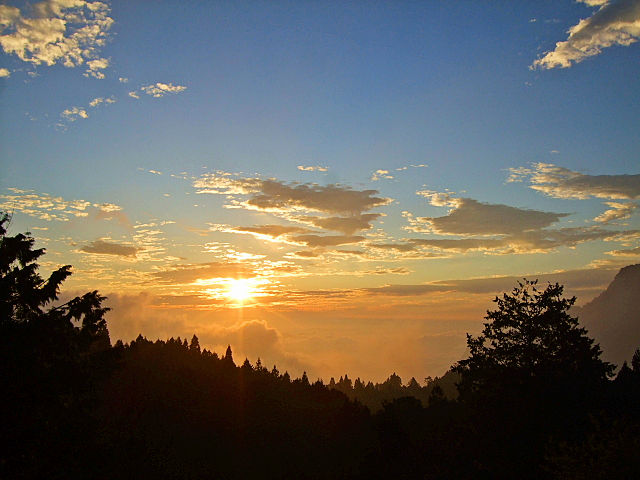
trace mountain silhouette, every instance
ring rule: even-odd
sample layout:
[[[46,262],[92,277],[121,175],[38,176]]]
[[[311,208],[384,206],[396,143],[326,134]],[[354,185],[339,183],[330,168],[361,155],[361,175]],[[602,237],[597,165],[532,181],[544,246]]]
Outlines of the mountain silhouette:
[[[603,359],[613,363],[620,367],[624,361],[630,361],[634,352],[640,345],[640,263],[622,268],[604,292],[580,308],[575,308],[581,324],[588,330],[590,336],[598,342],[603,352]]]

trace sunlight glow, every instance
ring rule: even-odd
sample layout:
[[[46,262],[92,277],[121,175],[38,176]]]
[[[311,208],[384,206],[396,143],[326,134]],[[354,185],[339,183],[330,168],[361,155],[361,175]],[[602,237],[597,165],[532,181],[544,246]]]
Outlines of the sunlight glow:
[[[227,297],[238,302],[243,302],[251,298],[255,294],[254,287],[255,289],[254,283],[249,279],[231,279],[228,284],[227,291]]]

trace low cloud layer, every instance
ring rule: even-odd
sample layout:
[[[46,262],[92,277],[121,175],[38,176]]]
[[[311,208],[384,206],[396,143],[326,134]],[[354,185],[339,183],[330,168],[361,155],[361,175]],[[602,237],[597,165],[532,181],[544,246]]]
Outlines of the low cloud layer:
[[[588,0],[584,2],[591,6],[601,6],[590,18],[583,19],[569,29],[567,40],[556,43],[554,50],[547,52],[540,58],[534,61],[530,68],[550,69],[558,67],[567,68],[586,59],[586,58],[600,54],[603,49],[614,46],[628,46],[636,42],[640,36],[640,2],[636,0],[603,1],[599,0]]]

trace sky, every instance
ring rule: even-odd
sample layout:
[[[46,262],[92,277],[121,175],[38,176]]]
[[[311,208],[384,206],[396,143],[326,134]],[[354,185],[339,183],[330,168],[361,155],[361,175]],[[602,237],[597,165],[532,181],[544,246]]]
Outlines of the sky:
[[[0,210],[13,214],[9,234],[30,231],[47,253],[40,259],[44,274],[69,263],[75,273],[65,283],[62,300],[93,289],[108,297],[111,341],[198,335],[201,344],[221,353],[230,342],[237,362],[248,359],[325,381],[344,375],[380,382],[395,371],[406,381],[441,375],[466,353],[466,332],[477,334],[496,294],[511,290],[522,277],[560,283],[583,305],[605,288],[622,266],[640,262],[640,83],[640,0],[560,0],[552,2],[274,1],[121,1],[47,0],[40,2],[0,1]]]

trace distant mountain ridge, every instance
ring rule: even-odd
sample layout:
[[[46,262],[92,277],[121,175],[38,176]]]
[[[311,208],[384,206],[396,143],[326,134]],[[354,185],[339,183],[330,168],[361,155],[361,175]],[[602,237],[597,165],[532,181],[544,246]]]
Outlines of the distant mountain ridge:
[[[578,316],[581,324],[588,330],[590,336],[598,342],[603,352],[602,358],[620,367],[624,361],[630,362],[634,352],[640,345],[640,263],[622,268],[604,292],[582,307],[576,307],[571,311]]]

